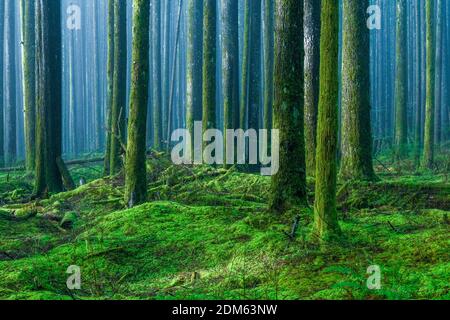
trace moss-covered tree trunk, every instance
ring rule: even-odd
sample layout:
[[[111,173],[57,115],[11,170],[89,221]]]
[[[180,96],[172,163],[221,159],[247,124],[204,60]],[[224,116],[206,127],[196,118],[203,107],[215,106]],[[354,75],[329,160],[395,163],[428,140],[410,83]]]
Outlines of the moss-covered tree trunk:
[[[224,130],[233,129],[237,129],[239,125],[239,46],[238,23],[238,2],[234,0],[222,0],[222,48],[223,52],[222,57],[223,98],[224,108]]]
[[[317,120],[319,89],[320,44],[320,20],[321,0],[305,0],[304,5],[305,14],[304,17],[305,39],[305,133],[306,155],[306,167],[307,175],[314,176],[315,172],[316,141],[317,135]]]
[[[126,0],[114,0],[114,15],[115,19],[114,30],[114,62],[112,106],[111,117],[111,133],[112,131],[110,154],[110,174],[115,174],[121,170],[123,163],[121,156],[124,154],[123,145],[125,141],[125,124],[126,102],[127,59],[126,24]]]
[[[217,4],[216,0],[204,0],[203,5],[203,13],[204,17],[203,24],[203,97],[203,130],[213,129],[217,128],[216,123],[216,78],[217,56],[216,40],[217,36],[216,31],[217,27]]]
[[[437,151],[439,151],[441,143],[442,124],[443,98],[442,100],[443,82],[443,48],[444,42],[443,11],[443,4],[442,0],[437,0],[436,5],[437,5],[436,12],[436,51],[435,86],[435,110],[434,133],[434,144]]]
[[[395,132],[396,154],[396,159],[403,159],[407,154],[408,123],[407,118],[407,92],[408,88],[407,83],[407,11],[406,0],[397,0],[397,28],[396,51],[396,71],[395,94]]]
[[[25,123],[24,127],[25,131],[25,141],[26,169],[33,172],[35,164],[35,125],[36,111],[35,104],[36,100],[35,93],[35,16],[35,0],[22,0],[23,16],[23,48],[24,94],[24,109]]]
[[[6,107],[5,111],[6,135],[6,162],[9,166],[16,162],[17,137],[16,126],[17,108],[16,104],[17,102],[16,93],[17,79],[16,56],[16,19],[15,0],[6,0],[6,7],[5,11],[7,16],[5,28],[5,34],[6,40],[5,42],[7,50],[6,59]]]
[[[197,121],[202,121],[202,77],[203,55],[203,5],[202,1],[192,0],[188,0],[188,24],[187,47],[187,75],[186,84],[187,88],[186,107],[186,126],[192,138],[191,143],[191,151],[194,152],[194,123]]]
[[[435,28],[435,10],[434,1],[426,1],[426,58],[427,62],[426,67],[426,103],[425,118],[424,141],[423,165],[425,168],[432,169],[434,165],[434,137],[435,105]]]
[[[340,232],[337,218],[336,199],[337,161],[338,139],[338,41],[339,19],[339,0],[322,0],[321,21],[320,73],[320,81],[317,135],[316,172],[315,202],[314,207],[315,233],[319,239],[326,241],[332,238]]]
[[[246,129],[248,119],[247,115],[248,107],[248,99],[249,77],[249,72],[250,52],[251,48],[250,44],[250,40],[251,32],[250,34],[251,22],[251,1],[247,0],[243,0],[244,20],[244,24],[243,29],[244,29],[242,53],[241,82],[240,110],[239,114],[240,118],[239,124],[241,129]]]
[[[36,102],[37,113],[36,130],[36,139],[35,192],[37,196],[42,196],[49,192],[59,192],[63,190],[63,185],[61,175],[57,163],[57,159],[61,157],[62,146],[61,133],[62,118],[61,120],[62,100],[62,53],[61,30],[61,5],[59,1],[47,0],[41,0],[36,3],[36,77],[37,81]]]
[[[161,149],[163,140],[162,133],[162,86],[161,82],[162,78],[162,69],[161,63],[162,61],[160,51],[161,53],[161,1],[153,1],[152,5],[153,49],[154,54],[153,55],[153,93],[152,97],[153,103],[153,139],[154,137],[153,147],[157,150]]]
[[[415,43],[416,49],[415,47],[417,65],[416,72],[416,81],[415,90],[416,100],[414,140],[415,150],[414,155],[416,167],[420,167],[420,157],[422,145],[422,106],[423,108],[422,99],[422,83],[424,79],[422,75],[422,38],[422,8],[422,1],[417,1],[415,8],[415,30],[416,34]]]
[[[264,14],[265,14],[264,21],[264,122],[264,128],[270,130],[273,125],[273,104],[274,86],[273,82],[274,72],[274,0],[264,0],[265,9]]]
[[[149,20],[150,0],[133,0],[133,29],[132,66],[130,102],[130,107],[128,127],[128,139],[126,159],[126,184],[125,199],[126,203],[132,205],[145,202],[147,193],[146,164],[146,127],[148,95],[149,65]]]
[[[275,19],[275,54],[274,77],[274,128],[279,130],[280,147],[279,160],[279,172],[272,177],[270,207],[272,211],[282,213],[292,205],[306,204],[306,179],[304,133],[304,84],[303,80],[304,50],[303,27],[303,1],[297,0],[276,0]]]
[[[368,5],[368,1],[362,0],[349,0],[343,2],[343,42],[342,95],[342,142],[341,175],[344,179],[373,180],[375,176],[373,168],[372,155],[372,142],[370,96],[370,41],[369,30],[366,25],[366,12]]]
[[[106,124],[107,128],[106,145],[104,167],[104,174],[107,175],[111,174],[110,167],[110,156],[112,136],[112,128],[111,124],[112,114],[113,88],[114,66],[114,0],[108,0],[107,11],[107,78],[107,95],[106,99],[107,111],[107,115]]]
[[[4,63],[4,36],[5,6],[5,2],[1,0],[0,7],[0,76],[0,134],[0,168],[4,166],[4,125],[4,85],[3,81]]]

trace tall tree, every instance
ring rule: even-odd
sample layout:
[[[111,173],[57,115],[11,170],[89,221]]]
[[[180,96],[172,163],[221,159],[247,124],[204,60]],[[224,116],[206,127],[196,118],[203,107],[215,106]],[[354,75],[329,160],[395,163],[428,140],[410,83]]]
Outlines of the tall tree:
[[[5,28],[5,33],[7,49],[6,60],[6,107],[5,120],[7,125],[6,128],[6,163],[10,165],[15,163],[16,159],[17,139],[16,124],[17,110],[16,101],[17,103],[16,92],[17,71],[16,64],[16,17],[15,0],[6,0],[6,5],[5,10],[7,18]]]
[[[194,122],[202,120],[202,76],[203,54],[203,5],[202,1],[194,0],[188,0],[188,14],[187,57],[187,70],[186,79],[187,83],[186,110],[186,126],[192,137],[194,136]],[[194,143],[192,139],[191,144],[191,151],[194,152],[193,147]]]
[[[436,149],[439,150],[441,142],[441,138],[443,102],[442,98],[443,84],[443,44],[444,38],[443,7],[443,0],[437,0],[436,17],[436,57],[435,64],[436,62],[435,73],[435,110],[434,133],[434,144]]]
[[[152,9],[153,45],[153,85],[153,93],[152,97],[153,103],[153,128],[154,132],[153,135],[154,141],[153,145],[155,149],[160,150],[162,145],[163,138],[162,133],[162,87],[161,82],[162,78],[161,53],[161,1],[153,1],[152,5]]]
[[[396,154],[396,158],[400,159],[405,157],[407,153],[408,124],[407,119],[407,93],[408,89],[407,82],[407,11],[406,0],[397,0],[397,29],[396,52],[396,74],[395,95],[396,99],[395,108],[395,132]]]
[[[276,0],[275,19],[275,51],[274,84],[275,91],[274,100],[274,129],[279,129],[279,143],[280,149],[279,170],[277,174],[272,177],[270,206],[271,210],[281,213],[292,205],[306,203],[306,179],[304,133],[304,81],[303,77],[304,51],[303,26],[299,21],[303,21],[303,0]]]
[[[107,104],[107,121],[106,125],[108,129],[107,132],[105,157],[104,168],[104,174],[108,176],[111,172],[110,167],[110,155],[112,139],[112,113],[113,91],[114,65],[114,26],[115,22],[114,11],[114,0],[108,0],[107,9]]]
[[[22,0],[23,32],[23,58],[24,80],[24,103],[25,125],[26,166],[27,170],[31,171],[34,170],[35,160],[35,125],[36,109],[35,105],[36,101],[35,92],[35,32],[35,0]]]
[[[375,176],[372,160],[372,141],[370,95],[370,39],[369,30],[366,26],[366,12],[368,5],[368,1],[362,0],[349,0],[343,2],[343,42],[342,95],[342,143],[341,176],[347,179],[366,180],[373,180]]]
[[[426,1],[426,58],[427,62],[426,69],[426,103],[425,118],[424,141],[423,165],[425,168],[432,169],[434,165],[434,132],[435,110],[435,68],[436,64],[435,57],[436,59],[435,50],[435,10],[434,1]]]
[[[114,15],[115,19],[114,32],[114,64],[113,87],[111,119],[111,130],[112,134],[110,156],[110,173],[114,174],[121,170],[122,164],[121,156],[125,150],[123,150],[123,146],[125,139],[125,119],[126,107],[127,71],[127,47],[126,18],[126,0],[114,0]]]
[[[265,13],[264,22],[264,128],[270,130],[273,125],[273,104],[274,86],[273,82],[274,72],[274,0],[264,0],[264,15]]]
[[[126,185],[125,200],[131,207],[135,204],[145,202],[147,193],[146,164],[146,127],[148,95],[149,67],[149,20],[150,0],[133,0],[133,33],[132,66],[130,108],[128,127],[128,138],[126,162]]]
[[[0,4],[0,167],[3,167],[5,163],[4,154],[4,89],[3,77],[4,63],[4,32],[5,10],[5,3],[3,0]]]
[[[234,0],[222,0],[222,46],[223,50],[222,59],[222,66],[224,115],[224,127],[225,131],[229,129],[237,129],[239,126],[239,45],[238,22],[238,2]]]
[[[36,106],[37,110],[36,133],[36,141],[35,190],[36,195],[43,196],[47,192],[58,192],[63,190],[61,174],[56,161],[61,157],[62,150],[61,129],[62,89],[62,53],[61,30],[61,4],[59,1],[47,0],[41,0],[36,2],[36,69],[37,89],[36,93],[37,99]]]
[[[415,5],[415,28],[416,36],[415,40],[416,62],[416,85],[415,89],[416,97],[415,129],[414,135],[415,147],[415,159],[416,167],[420,166],[420,156],[422,145],[422,88],[421,88],[423,80],[422,73],[422,23],[421,25],[422,19],[421,20],[422,12],[422,1],[418,1]]]
[[[319,77],[320,55],[320,22],[321,0],[305,0],[304,4],[305,52],[305,132],[306,154],[306,162],[307,174],[311,176],[315,175],[315,163],[316,149],[317,127],[318,100],[319,96]]]
[[[340,230],[337,218],[336,199],[337,164],[338,136],[338,51],[339,43],[338,39],[339,21],[339,0],[322,0],[321,21],[320,73],[320,82],[317,135],[316,173],[315,202],[314,206],[315,216],[315,232],[320,239],[325,241],[330,239],[339,234]]]
[[[217,0],[204,0],[203,3],[204,7],[203,8],[204,17],[203,24],[203,130],[213,129],[216,128],[216,81],[217,53],[216,43],[217,35],[216,33],[217,29]]]

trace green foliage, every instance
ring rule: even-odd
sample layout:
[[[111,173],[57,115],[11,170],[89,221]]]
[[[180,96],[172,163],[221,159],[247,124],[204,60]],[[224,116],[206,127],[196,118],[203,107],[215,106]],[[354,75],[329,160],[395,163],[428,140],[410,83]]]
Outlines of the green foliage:
[[[226,170],[203,166],[197,167],[172,166],[167,159],[156,156],[147,162],[149,173],[149,202],[129,210],[123,210],[123,178],[119,176],[92,181],[100,172],[78,168],[71,172],[75,176],[84,176],[89,183],[72,191],[55,195],[46,200],[6,204],[0,208],[0,299],[300,299],[448,299],[449,267],[448,241],[449,186],[442,177],[435,175],[389,177],[377,183],[354,183],[340,187],[339,206],[340,225],[344,235],[340,241],[320,248],[316,245],[312,234],[313,212],[308,208],[294,207],[282,217],[268,214],[267,202],[270,178],[241,173],[233,168]],[[380,265],[382,273],[382,289],[373,291],[366,287],[367,271],[369,265]],[[82,290],[68,291],[66,270],[71,265],[81,266]],[[22,184],[24,190],[33,190],[20,173],[9,176],[9,186],[4,186],[5,175],[0,176],[1,189]],[[290,233],[294,215],[301,217],[296,239],[291,241],[285,233]],[[71,228],[62,228],[62,221],[69,218],[74,220]]]

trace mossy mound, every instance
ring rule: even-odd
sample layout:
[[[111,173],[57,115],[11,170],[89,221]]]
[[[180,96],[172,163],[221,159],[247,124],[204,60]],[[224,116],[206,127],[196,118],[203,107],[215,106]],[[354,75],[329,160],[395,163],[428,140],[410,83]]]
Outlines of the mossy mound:
[[[207,167],[174,167],[167,160],[155,158],[149,161],[149,202],[131,209],[124,209],[122,176],[93,181],[72,191],[55,195],[46,200],[16,205],[10,204],[0,210],[0,299],[448,299],[450,278],[448,205],[448,185],[441,178],[431,181],[426,176],[390,178],[373,184],[362,183],[343,186],[340,195],[340,216],[344,237],[337,243],[319,247],[311,236],[313,212],[308,208],[294,208],[285,216],[276,216],[267,211],[266,203],[270,179],[240,172],[234,168],[229,170]],[[381,269],[381,290],[367,289],[367,267],[377,264]],[[67,288],[68,268],[74,264],[81,269],[81,290],[72,291]],[[295,215],[301,216],[300,226],[294,241],[287,236]],[[14,216],[19,211],[35,210],[36,214]],[[70,228],[63,228],[64,217],[72,221]],[[439,201],[430,200],[429,190]],[[355,204],[358,199],[366,199],[364,203]]]

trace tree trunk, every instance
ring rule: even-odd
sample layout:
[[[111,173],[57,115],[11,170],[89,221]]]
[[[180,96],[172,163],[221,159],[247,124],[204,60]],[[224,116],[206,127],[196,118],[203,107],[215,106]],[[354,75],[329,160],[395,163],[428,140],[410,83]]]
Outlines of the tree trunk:
[[[396,154],[396,159],[403,159],[407,154],[407,137],[408,133],[407,122],[407,93],[408,89],[407,84],[407,23],[406,0],[397,0],[397,31],[396,54],[396,85],[395,95],[396,99],[395,110],[395,132]]]
[[[203,35],[203,130],[205,131],[209,129],[216,129],[216,78],[217,50],[216,46],[217,16],[217,4],[216,0],[204,0],[203,4],[204,6]]]
[[[1,1],[0,4],[0,76],[0,134],[0,168],[4,166],[5,162],[4,151],[4,92],[4,83],[3,79],[4,69],[4,32],[5,10],[5,1]]]
[[[36,109],[35,104],[36,100],[35,93],[35,32],[35,0],[23,0],[23,61],[24,77],[24,103],[25,125],[26,167],[28,171],[33,171],[35,164],[35,125]]]
[[[146,127],[148,95],[149,65],[149,20],[150,0],[133,0],[133,25],[132,74],[131,79],[130,108],[128,128],[128,138],[126,162],[125,201],[131,205],[142,203],[146,201],[147,191],[146,166]]]
[[[369,31],[366,25],[366,12],[368,5],[368,1],[360,0],[349,0],[343,2],[343,37],[342,110],[342,153],[340,174],[344,179],[367,180],[373,180],[375,176],[372,160],[372,141],[370,95],[370,38]]]
[[[63,190],[62,180],[60,172],[57,165],[57,158],[61,156],[61,120],[62,98],[61,90],[62,68],[61,16],[60,2],[51,0],[39,0],[36,6],[36,58],[37,100],[36,106],[37,110],[36,135],[36,164],[35,168],[36,174],[35,192],[37,196],[42,196],[49,192],[59,192]]]
[[[153,10],[152,15],[153,37],[154,37],[153,48],[153,126],[154,134],[153,132],[154,141],[153,145],[156,150],[161,150],[162,143],[163,139],[162,134],[162,88],[161,81],[162,77],[161,54],[161,1],[155,1],[152,4]]]
[[[305,12],[304,20],[305,38],[305,132],[306,154],[306,170],[308,175],[314,176],[315,172],[316,138],[317,138],[317,117],[318,107],[319,85],[320,51],[320,24],[321,0],[305,0],[304,6]]]
[[[16,129],[17,106],[16,105],[17,101],[16,96],[16,72],[17,74],[16,65],[16,19],[15,0],[6,0],[6,5],[5,10],[7,18],[5,28],[5,35],[6,39],[5,44],[7,45],[6,64],[6,102],[5,123],[7,124],[6,129],[6,163],[9,165],[16,163],[17,134]]]
[[[304,51],[303,24],[298,22],[303,20],[303,1],[295,0],[276,0],[275,55],[274,78],[274,129],[279,130],[279,144],[280,148],[279,169],[278,173],[272,177],[271,188],[270,209],[281,214],[292,205],[306,203],[306,186],[304,128],[304,86],[303,77]]]
[[[264,40],[264,128],[268,130],[272,129],[273,125],[273,104],[274,86],[273,82],[274,72],[274,0],[264,0],[265,10],[265,19]]]
[[[315,232],[319,239],[325,241],[329,240],[339,234],[340,230],[337,218],[336,199],[337,163],[338,137],[338,48],[339,10],[338,0],[322,0],[321,21],[320,80],[319,103],[318,112],[316,168],[316,184],[315,191],[316,195],[314,208],[315,210]]]
[[[194,145],[194,122],[198,121],[202,121],[202,76],[203,54],[203,5],[201,1],[195,0],[189,0],[188,7],[188,24],[187,71],[187,86],[186,109],[186,126],[192,138],[191,145],[192,157],[193,159]]]
[[[114,174],[120,171],[123,165],[121,157],[124,153],[122,146],[125,140],[125,122],[127,81],[126,77],[127,63],[126,20],[126,0],[114,0],[114,15],[115,19],[114,32],[114,66],[113,87],[112,114],[111,122],[112,132],[110,156],[110,173]]]
[[[427,56],[426,77],[426,101],[425,120],[423,165],[425,168],[432,169],[434,165],[434,132],[435,110],[435,68],[436,64],[435,57],[436,59],[435,50],[435,30],[434,15],[435,17],[434,1],[426,1],[426,22],[427,26],[426,37],[426,52]]]
[[[238,2],[234,0],[222,0],[222,22],[222,45],[223,49],[222,60],[223,95],[224,111],[224,133],[229,129],[236,130],[239,126],[239,52],[238,17]],[[227,145],[225,139],[225,150],[227,150]]]

